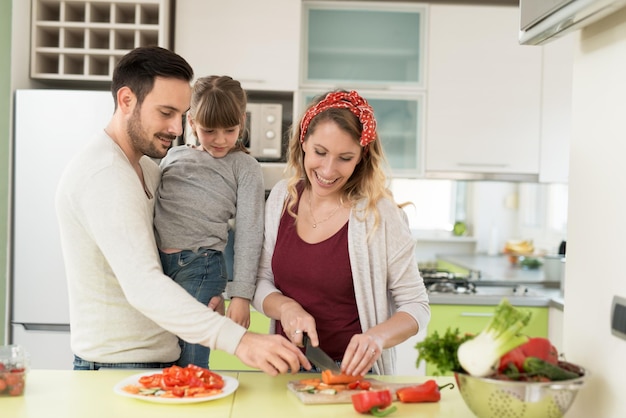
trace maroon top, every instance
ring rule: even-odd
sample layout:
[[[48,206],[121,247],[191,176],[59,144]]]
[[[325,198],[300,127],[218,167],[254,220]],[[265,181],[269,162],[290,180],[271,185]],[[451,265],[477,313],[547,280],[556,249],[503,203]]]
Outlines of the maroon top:
[[[357,309],[348,250],[348,222],[335,234],[326,240],[313,244],[306,243],[299,237],[292,217],[285,211],[280,222],[272,263],[275,285],[284,295],[294,299],[309,313],[315,318],[321,348],[336,360],[342,360],[346,348],[352,336],[362,332]],[[284,335],[280,321],[276,321],[276,332]]]

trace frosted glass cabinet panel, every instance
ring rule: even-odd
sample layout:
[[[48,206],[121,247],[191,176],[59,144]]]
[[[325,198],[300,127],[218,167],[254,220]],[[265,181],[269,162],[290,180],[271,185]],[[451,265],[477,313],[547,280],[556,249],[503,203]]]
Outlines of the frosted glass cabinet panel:
[[[394,177],[419,177],[423,175],[423,127],[425,98],[421,92],[407,95],[395,93],[359,90],[360,94],[365,98],[374,110],[377,123],[377,129],[385,154]],[[314,92],[308,91],[303,93],[301,104],[303,110],[320,92]]]
[[[426,5],[391,3],[336,2],[303,2],[303,59],[306,63],[303,67],[302,84],[309,85],[314,84],[337,85],[346,80],[360,85],[377,87],[395,84],[420,88],[424,85],[424,77]]]

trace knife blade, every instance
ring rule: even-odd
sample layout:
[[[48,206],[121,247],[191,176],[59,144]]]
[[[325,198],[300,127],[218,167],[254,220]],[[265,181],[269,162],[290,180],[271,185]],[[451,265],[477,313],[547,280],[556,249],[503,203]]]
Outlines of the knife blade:
[[[305,348],[305,355],[310,362],[323,371],[324,370],[330,370],[336,373],[341,373],[341,369],[333,359],[320,348],[312,346],[311,342],[307,334],[305,332],[303,335],[303,341]]]

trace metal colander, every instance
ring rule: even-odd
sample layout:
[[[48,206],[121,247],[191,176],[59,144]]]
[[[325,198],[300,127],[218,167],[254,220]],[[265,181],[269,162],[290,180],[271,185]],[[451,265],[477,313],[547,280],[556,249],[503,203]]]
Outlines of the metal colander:
[[[457,385],[463,399],[470,410],[479,418],[562,418],[573,402],[579,390],[583,385],[589,374],[585,372],[582,376],[573,379],[549,382],[535,382],[509,381],[475,377],[460,373],[455,374]]]

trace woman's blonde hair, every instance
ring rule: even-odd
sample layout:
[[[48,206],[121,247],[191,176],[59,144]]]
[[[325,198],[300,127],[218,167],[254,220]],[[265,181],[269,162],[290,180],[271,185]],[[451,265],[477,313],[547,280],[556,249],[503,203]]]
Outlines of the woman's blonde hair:
[[[377,131],[374,140],[361,149],[361,161],[357,164],[353,173],[348,180],[344,187],[342,200],[350,202],[353,208],[358,201],[366,199],[367,203],[364,208],[363,213],[357,215],[360,219],[364,219],[371,213],[375,216],[374,230],[380,221],[380,216],[376,205],[381,198],[392,198],[391,194],[387,187],[387,179],[383,167],[386,161]],[[307,116],[307,112],[320,102],[326,98],[328,93],[316,98],[302,115],[299,122],[293,124],[288,149],[287,171],[293,174],[288,183],[288,190],[289,198],[286,205],[286,209],[290,215],[297,219],[294,209],[298,203],[298,192],[296,187],[300,181],[304,181],[305,188],[309,187],[310,183],[306,175],[304,165],[304,153],[301,141],[301,121]],[[330,107],[318,113],[311,119],[307,127],[303,140],[304,143],[320,124],[327,122],[333,122],[342,130],[351,135],[355,142],[360,144],[363,127],[362,121],[351,110],[344,107]]]
[[[240,82],[228,76],[218,76],[214,75],[198,78],[194,84],[192,92],[190,108],[188,114],[195,122],[204,127],[213,128],[226,128],[240,126],[239,137],[231,152],[236,150],[249,153],[243,142],[243,137],[245,130],[245,118],[247,102],[247,95]]]

